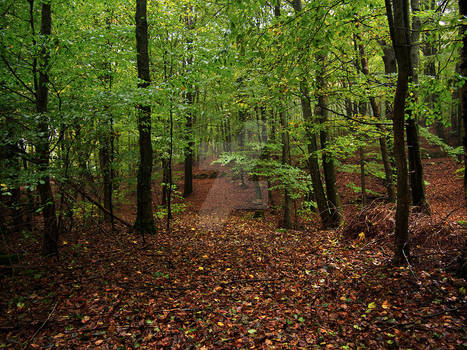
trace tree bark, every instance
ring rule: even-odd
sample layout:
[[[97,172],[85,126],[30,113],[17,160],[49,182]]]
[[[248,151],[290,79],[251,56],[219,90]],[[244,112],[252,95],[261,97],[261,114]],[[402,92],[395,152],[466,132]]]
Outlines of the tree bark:
[[[308,148],[309,156],[308,163],[311,179],[312,177],[312,185],[320,216],[322,225],[325,229],[339,226],[339,222],[333,221],[326,197],[321,177],[317,154],[318,148],[317,137],[316,133],[311,129],[314,122],[309,97],[308,85],[305,77],[303,77],[300,82],[300,97],[303,117],[306,125],[306,132],[308,140]],[[302,10],[302,5],[301,0],[293,0],[293,7],[296,14],[300,13]]]
[[[113,156],[112,147],[113,129],[111,120],[104,121],[105,129],[100,141],[101,145],[100,154],[103,183],[104,208],[110,213],[113,213],[113,203],[112,199],[113,191],[113,173],[112,168]],[[104,221],[107,223],[112,223],[113,221],[112,216],[105,213],[104,216]]]
[[[328,105],[327,97],[321,92],[318,97],[318,106],[321,126],[320,131],[320,139],[322,154],[322,163],[325,183],[326,185],[326,191],[328,207],[330,212],[330,219],[337,227],[342,221],[342,208],[336,183],[336,173],[334,161],[331,155],[327,152],[326,148],[328,143],[327,123],[329,118]],[[319,56],[318,59],[322,64],[322,70],[318,74],[317,81],[319,91],[325,88],[324,74],[325,56]]]
[[[410,250],[408,238],[409,203],[408,188],[407,162],[405,150],[404,130],[405,112],[405,104],[408,88],[410,69],[410,42],[408,12],[408,0],[393,0],[392,5],[390,0],[385,0],[388,23],[398,66],[398,77],[396,90],[394,100],[393,125],[394,141],[394,155],[396,164],[397,176],[397,199],[395,233],[395,253],[393,261],[396,264],[403,264],[405,260],[410,258]]]
[[[101,141],[101,153],[103,182],[104,208],[112,215],[104,214],[104,221],[112,224],[112,228],[114,228],[113,214],[113,204],[114,172],[113,168],[114,152],[114,137],[112,112],[109,110],[109,106],[104,106],[104,129]],[[113,77],[112,64],[111,60],[106,60],[103,65],[104,73],[103,78],[104,84],[108,85],[105,87],[106,91],[110,93],[112,91]],[[106,27],[109,33],[111,29],[112,15],[108,9],[106,9],[106,13],[110,13],[106,20]],[[108,41],[108,50],[112,50],[112,45],[110,41]]]
[[[184,187],[183,196],[186,197],[190,195],[193,191],[193,169],[194,151],[193,128],[193,108],[195,100],[195,88],[190,84],[186,87],[185,100],[188,107],[188,112],[186,116],[186,135],[186,141],[187,143],[184,152]],[[187,47],[188,57],[186,61],[186,66],[189,67],[193,64],[193,56],[191,52],[192,48],[192,40],[190,37],[190,32],[194,27],[193,19],[188,11],[185,18],[186,22],[186,27],[188,31]]]
[[[288,125],[286,112],[283,110],[283,106],[281,104],[280,108],[279,115],[281,129],[282,147],[282,164],[286,165],[286,166],[290,164],[290,139],[288,129]],[[289,194],[289,190],[286,186],[284,189],[284,202],[283,207],[284,211],[283,226],[286,228],[292,228],[292,200]],[[281,13],[280,0],[276,0],[276,5],[274,11],[275,17],[280,17]]]
[[[360,170],[361,197],[362,207],[362,208],[366,206],[367,204],[366,177],[365,172],[365,155],[363,146],[358,149],[359,154]],[[358,110],[361,116],[362,115],[366,115],[367,113],[367,103],[365,102],[360,102],[358,106]]]
[[[193,192],[193,148],[194,144],[193,137],[193,119],[191,113],[192,112],[188,112],[186,119],[186,140],[187,144],[185,148],[184,155],[184,187],[183,196],[186,197]],[[191,106],[193,105],[191,93],[187,93],[186,99],[187,103]]]
[[[426,200],[423,168],[421,160],[418,125],[418,116],[411,111],[410,115],[406,122],[406,129],[408,150],[408,154],[411,194],[412,194],[412,204],[417,207],[421,211],[429,213],[429,206]],[[419,0],[411,0],[412,14],[413,12],[411,37],[409,37],[410,43],[409,79],[411,78],[414,85],[418,84],[419,47],[420,29],[421,25],[420,18],[416,15],[419,11]],[[414,99],[418,98],[414,94]]]
[[[286,166],[290,165],[290,139],[289,135],[288,128],[287,116],[285,111],[279,111],[281,128],[282,146],[282,164]],[[292,228],[292,200],[289,194],[289,190],[286,186],[284,189],[284,202],[283,207],[284,211],[283,226],[286,228]]]
[[[164,157],[161,159],[163,175],[162,184],[162,198],[161,205],[166,205],[168,201],[169,184],[170,180],[169,165],[169,159]]]
[[[385,183],[389,202],[395,202],[395,190],[393,180],[393,172],[388,153],[386,140],[384,134],[386,132],[385,128],[381,124],[378,127],[383,135],[379,139],[381,154],[382,159],[385,173]],[[357,36],[359,40],[359,51],[362,71],[365,76],[369,76],[369,68],[364,47],[361,42],[360,37]],[[378,120],[382,120],[380,109],[375,97],[373,96],[369,96],[370,103],[372,108],[373,114]]]
[[[338,226],[339,222],[333,222],[328,205],[321,177],[317,154],[318,150],[317,137],[316,133],[312,130],[313,120],[312,112],[308,92],[308,87],[305,80],[302,80],[300,84],[300,97],[303,117],[305,121],[309,155],[308,162],[309,170],[312,181],[313,192],[314,192],[317,205],[323,228],[330,228]]]
[[[50,55],[47,45],[43,45],[40,55],[39,77],[37,85],[36,98],[36,110],[40,117],[38,128],[41,134],[40,139],[36,147],[38,158],[40,177],[38,188],[40,196],[44,222],[43,251],[44,255],[58,255],[58,242],[59,232],[57,222],[55,201],[52,189],[49,171],[49,150],[50,146],[49,141],[48,104],[48,83],[49,79],[48,70]],[[50,3],[43,2],[41,6],[41,27],[40,32],[42,36],[48,39],[51,35],[52,17]]]
[[[152,163],[153,156],[151,138],[151,107],[140,103],[137,107],[138,112],[139,150],[140,156],[140,160],[137,178],[137,217],[134,225],[136,233],[155,233],[154,220],[152,210],[152,192],[151,185]],[[145,90],[150,84],[149,58],[148,47],[147,1],[148,0],[136,0],[136,11],[135,15],[136,25],[136,43],[137,53],[138,87]]]

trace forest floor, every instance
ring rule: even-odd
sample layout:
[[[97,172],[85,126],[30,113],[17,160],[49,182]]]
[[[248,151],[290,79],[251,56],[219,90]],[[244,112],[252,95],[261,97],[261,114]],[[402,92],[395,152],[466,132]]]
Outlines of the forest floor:
[[[159,234],[142,238],[120,227],[114,232],[93,217],[80,221],[60,238],[60,261],[41,259],[39,233],[3,242],[11,251],[22,252],[24,257],[14,269],[0,278],[0,348],[75,348],[128,349],[133,348],[164,349],[247,349],[295,349],[299,348],[352,349],[401,348],[424,349],[467,349],[466,321],[467,281],[456,276],[456,259],[465,243],[467,211],[462,198],[462,180],[454,175],[459,166],[451,158],[424,159],[432,217],[414,213],[410,223],[412,254],[411,264],[401,267],[391,266],[393,238],[393,205],[375,201],[362,212],[355,201],[356,195],[344,184],[359,179],[356,174],[339,174],[338,180],[345,210],[345,224],[342,229],[319,231],[315,214],[298,220],[300,230],[280,229],[278,210],[266,210],[263,218],[255,219],[252,213],[262,205],[254,201],[253,184],[242,185],[208,164],[197,170],[194,183],[195,193],[186,199],[187,208],[175,216],[171,233],[165,232],[163,221],[158,222]],[[131,223],[134,217],[134,207],[127,205],[120,207],[118,214]],[[369,187],[376,191],[384,191],[380,183],[369,178]],[[217,178],[205,177],[215,170],[219,172]]]

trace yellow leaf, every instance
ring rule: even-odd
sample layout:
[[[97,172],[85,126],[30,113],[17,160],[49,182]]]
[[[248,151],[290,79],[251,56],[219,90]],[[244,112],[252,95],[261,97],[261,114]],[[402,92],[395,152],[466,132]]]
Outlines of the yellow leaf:
[[[384,301],[382,304],[382,308],[385,309],[389,309],[391,305],[390,305],[388,301]]]
[[[204,270],[204,267],[200,266],[199,268],[198,266],[198,270]]]
[[[370,302],[372,303],[368,304],[368,309],[372,309],[376,308],[376,306],[375,302]]]
[[[223,325],[224,327],[224,323],[219,321],[217,324],[222,327]]]

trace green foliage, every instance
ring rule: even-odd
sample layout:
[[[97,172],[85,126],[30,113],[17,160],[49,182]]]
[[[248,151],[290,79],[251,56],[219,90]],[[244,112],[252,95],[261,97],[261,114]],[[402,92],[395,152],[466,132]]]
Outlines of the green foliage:
[[[464,153],[463,147],[461,146],[455,148],[450,146],[437,136],[429,131],[428,128],[422,127],[420,127],[420,135],[427,140],[430,144],[438,146],[449,156],[455,159]]]
[[[362,192],[362,188],[354,183],[352,182],[348,182],[347,184],[346,182],[346,186],[351,189],[356,193],[360,193]],[[384,196],[380,193],[369,189],[366,189],[366,193],[374,195],[379,197],[383,197]]]
[[[53,34],[48,39],[40,35],[41,2],[35,1],[31,12],[28,1],[14,1],[0,4],[0,82],[0,179],[10,189],[22,187],[33,192],[44,175],[49,175],[59,183],[72,179],[96,194],[100,193],[105,166],[102,160],[104,150],[112,144],[111,168],[116,189],[120,184],[121,201],[134,190],[139,156],[136,104],[150,104],[152,115],[152,140],[155,164],[169,155],[169,120],[173,120],[173,163],[182,162],[191,133],[197,155],[209,157],[220,153],[219,145],[231,147],[219,159],[219,163],[230,167],[235,176],[243,173],[268,178],[276,190],[288,189],[295,200],[309,193],[310,179],[304,170],[309,155],[307,141],[310,133],[328,132],[329,136],[327,145],[316,153],[320,161],[324,152],[338,162],[342,171],[357,171],[343,164],[361,147],[366,148],[378,137],[391,138],[390,110],[385,110],[385,102],[392,100],[396,76],[383,74],[383,46],[391,44],[384,14],[384,2],[377,0],[361,0],[338,4],[333,1],[303,2],[303,11],[297,15],[289,2],[282,2],[279,16],[275,15],[273,6],[265,0],[219,2],[182,0],[176,3],[170,0],[150,1],[148,8],[150,71],[152,83],[145,89],[138,89],[134,32],[134,3],[125,1],[52,1]],[[424,8],[419,15],[423,23],[420,47],[419,85],[412,85],[408,106],[414,116],[427,122],[449,125],[451,109],[456,108],[454,94],[466,81],[455,70],[459,48],[456,5],[448,4],[445,11]],[[45,46],[50,52],[48,114],[39,116],[35,111],[35,94],[41,51]],[[278,161],[281,156],[278,110],[285,110],[289,123],[285,131],[290,135],[293,165],[285,166]],[[308,83],[313,118],[305,123],[301,115],[300,84],[305,78]],[[50,166],[39,170],[36,151],[38,142],[46,136],[50,141]],[[422,129],[422,135],[452,156],[460,155],[462,149],[450,147]],[[370,72],[365,76],[355,68],[361,58],[357,48],[360,41],[364,44]],[[317,103],[318,95],[328,99],[329,121],[321,122]],[[366,163],[366,173],[381,179],[385,175],[375,159]],[[369,106],[369,97],[374,97],[383,108],[383,120],[376,120]],[[38,133],[38,125],[45,118],[49,126],[49,135]],[[239,136],[243,131],[248,135],[243,148],[239,147]],[[186,118],[189,114],[194,119],[194,127],[187,131]],[[366,114],[358,110],[364,103],[367,107]],[[186,101],[189,94],[194,96],[193,104]],[[316,77],[325,77],[322,87]],[[187,26],[186,19],[191,18],[193,23]],[[434,47],[434,54],[424,54]],[[427,73],[433,66],[435,74]],[[11,192],[1,189],[4,196]]]

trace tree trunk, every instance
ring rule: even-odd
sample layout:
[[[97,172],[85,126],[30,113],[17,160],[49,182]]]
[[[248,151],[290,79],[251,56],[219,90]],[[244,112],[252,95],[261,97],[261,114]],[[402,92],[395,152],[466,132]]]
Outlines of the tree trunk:
[[[383,135],[379,139],[381,154],[382,159],[385,173],[385,184],[387,189],[388,199],[389,202],[395,202],[395,190],[393,180],[393,172],[388,153],[387,147],[386,140],[384,135],[386,131],[382,125],[379,125],[378,127]],[[367,59],[363,44],[362,44],[359,36],[357,35],[359,43],[359,51],[361,64],[361,68],[364,75],[369,76],[369,68]],[[380,109],[375,97],[371,95],[369,98],[373,113],[376,119],[382,120]]]
[[[318,149],[316,133],[312,129],[313,119],[306,81],[302,80],[300,84],[301,92],[300,97],[302,109],[302,113],[306,126],[306,130],[308,145],[308,151],[309,155],[308,162],[309,170],[312,181],[312,185],[323,228],[330,228],[338,226],[339,222],[333,222],[328,205],[322,182],[318,160],[317,153]]]
[[[411,111],[410,110],[410,115],[406,122],[406,128],[408,151],[410,182],[412,197],[412,204],[417,207],[422,211],[429,213],[429,206],[426,200],[423,170],[421,159],[419,140],[418,121],[418,116]],[[413,14],[413,18],[411,36],[409,39],[411,41],[410,54],[409,74],[415,86],[418,84],[419,47],[419,42],[421,22],[416,14],[419,12],[419,0],[411,0],[411,5]],[[414,94],[415,100],[417,98]]]
[[[112,201],[113,187],[112,164],[113,157],[112,154],[112,141],[113,133],[111,121],[107,120],[104,125],[106,126],[104,134],[101,138],[101,147],[100,151],[101,165],[103,179],[103,183],[104,207],[109,213],[113,214],[113,205]],[[113,223],[112,215],[105,213],[104,216],[104,221],[107,223]]]
[[[304,76],[300,82],[300,97],[302,109],[302,113],[306,126],[306,130],[308,141],[308,147],[309,155],[308,164],[313,188],[323,228],[327,229],[338,226],[340,222],[334,222],[332,218],[322,183],[320,171],[317,154],[318,148],[316,133],[311,129],[314,122],[309,97],[308,85],[305,77]],[[295,12],[297,14],[302,11],[302,5],[301,0],[293,0],[292,4]]]
[[[366,180],[365,171],[365,157],[364,150],[363,146],[358,149],[359,153],[360,171],[361,196],[362,208],[366,206],[367,204]],[[365,102],[360,102],[358,108],[360,115],[366,115],[367,113],[367,103]]]
[[[279,114],[280,123],[281,127],[282,149],[282,163],[286,166],[290,164],[290,139],[288,129],[287,115],[283,108],[281,103]],[[283,226],[286,228],[292,228],[292,200],[289,194],[289,190],[286,186],[284,189],[284,202],[283,206],[284,212]],[[276,0],[276,5],[274,11],[275,17],[280,17],[281,13],[280,0]]]
[[[183,196],[186,197],[190,195],[193,191],[193,169],[194,151],[193,128],[193,108],[195,100],[195,89],[191,84],[187,84],[190,86],[186,86],[185,100],[188,107],[188,111],[186,117],[186,135],[185,133],[187,143],[184,152],[184,187]],[[185,63],[188,68],[193,64],[193,56],[191,52],[192,48],[192,41],[190,37],[187,38],[187,47],[188,57]],[[192,16],[187,11],[186,18],[186,27],[189,33],[194,28]]]
[[[113,120],[112,113],[107,104],[104,108],[103,134],[100,141],[101,145],[100,152],[102,174],[103,176],[103,182],[104,208],[109,212],[104,214],[104,222],[112,224],[112,229],[114,229],[113,212],[113,202],[112,198],[113,194],[113,183],[114,173],[113,169],[114,151],[114,143]],[[112,91],[113,76],[112,65],[112,60],[104,60],[103,67],[104,72],[102,80],[105,85],[105,89],[108,94]],[[106,9],[107,18],[106,19],[106,28],[110,33],[111,29],[112,15],[109,9]],[[107,49],[112,51],[112,45],[109,40],[108,43]]]
[[[320,131],[320,140],[322,152],[322,163],[325,183],[326,185],[326,191],[328,207],[330,212],[330,219],[337,227],[342,221],[342,208],[336,184],[336,173],[334,161],[332,157],[327,151],[326,149],[328,142],[327,122],[329,117],[327,97],[321,92],[318,97],[318,106],[321,126]],[[324,74],[325,56],[319,56],[318,60],[323,63],[322,71],[318,73],[317,81],[319,91],[325,88]]]
[[[36,100],[36,110],[40,117],[40,121],[38,126],[41,136],[36,148],[38,156],[38,162],[40,174],[40,178],[38,188],[40,196],[44,222],[43,251],[44,255],[58,255],[58,238],[59,234],[56,215],[56,210],[49,172],[49,142],[48,107],[48,83],[49,79],[48,72],[48,67],[50,56],[47,45],[43,45],[40,55],[39,79],[38,80]],[[48,39],[51,33],[52,20],[50,3],[42,3],[41,14],[41,28],[40,32],[43,37]]]
[[[137,179],[137,215],[135,224],[134,224],[136,232],[141,233],[155,233],[154,220],[152,210],[152,193],[151,186],[152,160],[153,156],[151,138],[151,106],[141,104],[137,106],[138,112],[139,148],[140,156],[140,160]],[[135,15],[136,25],[137,67],[138,73],[138,87],[144,89],[148,87],[150,83],[148,43],[147,6],[147,0],[136,0],[136,11]]]
[[[391,0],[385,0],[388,23],[398,66],[398,78],[394,101],[393,123],[394,143],[394,155],[396,164],[397,176],[397,201],[395,231],[395,253],[393,261],[396,264],[403,264],[405,260],[410,258],[410,249],[408,239],[409,202],[408,189],[407,161],[405,151],[404,129],[405,113],[405,103],[408,87],[410,68],[410,52],[409,47],[410,43],[408,13],[408,0],[393,0],[394,10],[394,16]]]
[[[162,198],[161,205],[166,205],[168,201],[169,184],[170,180],[169,165],[169,159],[164,157],[162,159],[162,169],[163,173],[162,186]]]
[[[290,140],[289,136],[288,127],[287,116],[285,111],[281,110],[279,113],[280,117],[281,130],[282,144],[282,164],[286,166],[290,165]],[[292,228],[292,200],[289,194],[289,190],[286,186],[284,189],[284,206],[283,204],[284,213],[283,226],[286,228]]]
[[[460,89],[459,94],[459,116],[463,123],[463,130],[464,166],[464,197],[467,202],[467,115],[466,111],[467,105],[467,87],[465,83]],[[460,32],[463,44],[461,53],[460,58],[460,71],[462,77],[467,77],[467,49],[466,24],[465,19],[467,15],[467,5],[465,1],[459,0],[459,9],[461,17],[463,20],[462,24],[460,28]]]
[[[186,137],[187,145],[184,152],[184,187],[183,196],[186,197],[190,195],[193,191],[193,146],[194,146],[192,130],[193,123],[192,122],[192,115],[189,113],[186,117]],[[190,99],[187,97],[187,101]]]

